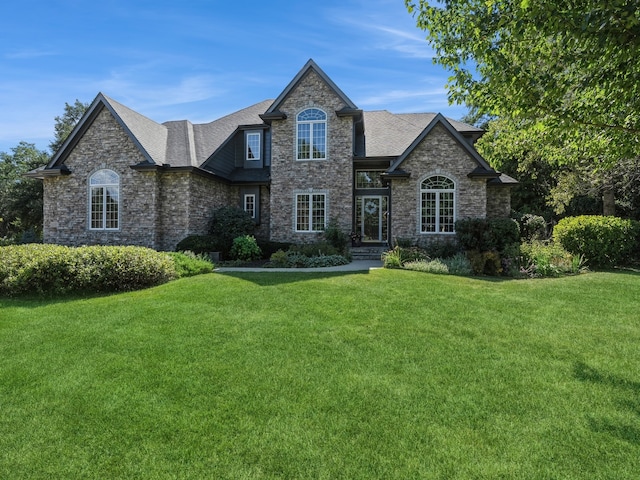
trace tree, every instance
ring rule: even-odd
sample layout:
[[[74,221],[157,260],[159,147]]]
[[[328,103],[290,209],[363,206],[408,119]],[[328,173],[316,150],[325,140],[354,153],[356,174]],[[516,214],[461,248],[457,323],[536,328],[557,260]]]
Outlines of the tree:
[[[44,151],[38,150],[33,143],[20,142],[17,147],[12,148],[12,155],[0,151],[0,238],[18,236],[29,230],[38,235],[42,229],[42,181],[25,177],[24,174],[47,163],[50,156]]]
[[[49,147],[52,154],[55,154],[62,145],[75,126],[82,117],[88,108],[90,104],[83,103],[76,99],[73,105],[65,102],[64,112],[62,116],[56,116],[54,128],[55,130],[55,136],[54,140],[50,142]]]
[[[30,232],[37,237],[42,232],[43,212],[43,190],[42,181],[25,177],[25,173],[47,164],[51,158],[47,152],[38,150],[33,143],[20,142],[17,147],[11,149],[11,154],[0,152],[0,239],[20,240],[20,236]],[[66,103],[63,115],[55,117],[55,138],[48,146],[53,154],[59,149],[87,109],[89,105],[76,100],[72,106]]]
[[[562,163],[587,160],[603,166],[611,166],[621,159],[631,159],[640,157],[640,66],[640,11],[635,0],[539,0],[445,0],[435,3],[430,0],[404,0],[408,10],[416,15],[418,27],[427,31],[427,38],[437,54],[433,60],[453,72],[447,85],[450,101],[467,105],[481,114],[488,114],[526,128],[530,131],[554,139],[553,160]]]

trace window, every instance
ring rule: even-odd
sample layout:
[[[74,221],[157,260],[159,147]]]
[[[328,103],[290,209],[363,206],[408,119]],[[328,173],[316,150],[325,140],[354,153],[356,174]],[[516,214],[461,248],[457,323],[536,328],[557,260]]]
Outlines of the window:
[[[315,108],[311,108],[300,112],[297,116],[297,160],[317,160],[326,159],[326,126],[327,116],[322,110]]]
[[[260,140],[260,132],[252,132],[246,134],[246,160],[260,160],[261,155]]]
[[[324,230],[326,226],[326,194],[322,193],[316,194],[296,194],[296,210],[295,214],[296,226],[296,231],[303,232],[315,232]]]
[[[245,212],[249,214],[252,218],[256,218],[256,194],[245,194],[244,197],[243,207]]]
[[[119,227],[119,176],[114,171],[103,169],[94,173],[90,178],[89,208],[90,212],[90,230],[117,230]]]
[[[455,217],[455,183],[447,177],[443,176],[432,176],[423,181],[421,185],[421,204],[420,208],[421,216],[421,233],[454,233]]]
[[[356,173],[356,189],[369,189],[384,188],[381,177],[383,170],[377,171],[365,171],[358,170]]]

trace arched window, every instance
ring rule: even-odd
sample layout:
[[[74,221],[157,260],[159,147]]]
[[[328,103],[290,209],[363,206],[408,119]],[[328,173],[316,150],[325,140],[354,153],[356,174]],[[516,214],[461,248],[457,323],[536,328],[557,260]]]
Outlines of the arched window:
[[[103,169],[94,173],[89,180],[89,196],[90,230],[117,230],[119,227],[119,178],[118,174],[111,170]]]
[[[421,233],[455,233],[455,185],[454,181],[445,176],[436,175],[428,178],[423,181],[420,188],[421,198],[420,213],[421,211]]]
[[[319,160],[326,159],[326,127],[327,117],[326,113],[319,109],[315,108],[309,108],[299,113],[296,118],[297,122],[297,160]]]

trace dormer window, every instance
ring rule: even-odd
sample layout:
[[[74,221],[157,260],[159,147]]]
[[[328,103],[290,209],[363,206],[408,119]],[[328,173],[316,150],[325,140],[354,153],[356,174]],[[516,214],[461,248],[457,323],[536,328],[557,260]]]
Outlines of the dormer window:
[[[321,160],[326,159],[326,130],[327,116],[325,112],[316,108],[309,108],[299,113],[296,118],[297,124],[297,160]]]
[[[260,132],[247,132],[246,135],[246,161],[256,161],[261,159],[261,136]]]

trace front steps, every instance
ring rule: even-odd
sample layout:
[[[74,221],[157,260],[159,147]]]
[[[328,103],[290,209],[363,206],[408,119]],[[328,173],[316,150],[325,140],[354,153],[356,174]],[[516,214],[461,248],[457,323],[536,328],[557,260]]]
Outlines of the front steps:
[[[368,245],[364,244],[364,245],[356,247],[351,247],[352,260],[381,260],[381,254],[389,250],[388,246],[377,245]]]

